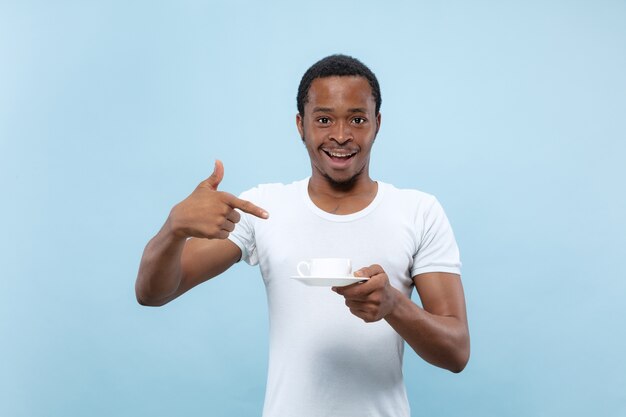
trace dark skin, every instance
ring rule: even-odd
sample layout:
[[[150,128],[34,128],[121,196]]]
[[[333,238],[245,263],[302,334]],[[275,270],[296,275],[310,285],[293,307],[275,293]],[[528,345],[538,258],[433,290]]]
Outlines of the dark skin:
[[[303,115],[296,115],[296,124],[310,157],[312,172],[308,188],[311,199],[322,210],[342,215],[354,213],[367,207],[376,196],[378,184],[369,177],[370,153],[381,123],[380,113],[376,113],[374,100],[368,81],[361,77],[345,76],[318,78],[311,85]],[[137,300],[144,305],[162,306],[197,285],[223,272],[240,259],[241,250],[227,238],[240,218],[236,208],[263,219],[269,217],[264,209],[217,189],[225,173],[221,162],[217,161],[213,174],[199,185],[189,197],[174,207],[162,228],[146,247],[140,266],[136,286]],[[380,265],[370,265],[355,272],[356,276],[370,278],[365,282],[332,289],[343,298],[350,312],[366,322],[386,320],[419,356],[433,365],[459,373],[469,360],[470,344],[464,297],[460,275],[436,272],[417,275],[413,279],[423,307],[417,305],[390,284],[387,274]]]

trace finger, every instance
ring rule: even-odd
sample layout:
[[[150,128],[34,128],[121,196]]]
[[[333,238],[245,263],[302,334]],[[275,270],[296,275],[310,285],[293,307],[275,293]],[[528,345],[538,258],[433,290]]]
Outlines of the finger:
[[[230,233],[229,232],[224,230],[220,230],[215,237],[215,238],[220,239],[226,239],[228,238]]]
[[[372,277],[379,274],[384,273],[384,269],[379,265],[375,264],[368,267],[365,267],[358,270],[354,272],[354,276],[359,277]]]
[[[349,308],[349,311],[355,316],[361,319],[366,322],[371,322],[375,321],[375,320],[372,313],[366,310],[359,309],[353,308]]]
[[[255,216],[263,219],[267,219],[270,215],[265,210],[255,205],[249,201],[240,199],[236,197],[232,196],[227,202],[231,207],[240,209],[242,211]]]
[[[365,281],[363,282],[358,282],[347,286],[339,287],[334,288],[337,293],[343,296],[347,299],[354,300],[366,300],[368,296],[379,288],[375,285],[371,285],[369,281]]]
[[[208,177],[204,182],[214,190],[218,190],[218,187],[222,180],[224,175],[224,168],[222,163],[220,160],[216,160],[215,163],[214,170],[210,177]]]
[[[238,223],[240,220],[241,216],[239,212],[233,209],[230,212],[226,217],[226,219],[234,223]]]
[[[350,289],[362,284],[364,282],[362,281],[358,282],[356,282],[351,284],[340,286],[333,286],[331,289],[343,296],[346,292],[350,292]]]
[[[367,306],[365,302],[360,301],[345,299],[345,304],[349,309],[354,310],[361,311],[365,311]]]
[[[228,232],[232,232],[235,228],[235,224],[232,222],[226,219],[222,225],[221,229]]]

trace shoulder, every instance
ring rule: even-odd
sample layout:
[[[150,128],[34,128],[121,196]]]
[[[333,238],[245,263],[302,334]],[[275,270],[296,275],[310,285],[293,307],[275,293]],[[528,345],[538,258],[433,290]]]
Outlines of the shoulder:
[[[396,217],[401,218],[410,223],[420,225],[424,228],[426,224],[431,224],[439,219],[446,218],[445,211],[436,197],[432,194],[415,189],[401,189],[389,184],[383,184],[385,192],[384,197],[385,203],[385,207],[393,213]]]
[[[437,198],[433,195],[417,189],[397,188],[394,185],[378,181],[384,191],[385,199],[395,205],[405,208],[422,211],[427,211],[439,205]]]
[[[267,202],[272,202],[277,200],[290,199],[297,195],[301,192],[302,188],[306,186],[308,179],[309,178],[286,184],[282,183],[270,183],[260,184],[241,193],[239,197],[256,203]]]

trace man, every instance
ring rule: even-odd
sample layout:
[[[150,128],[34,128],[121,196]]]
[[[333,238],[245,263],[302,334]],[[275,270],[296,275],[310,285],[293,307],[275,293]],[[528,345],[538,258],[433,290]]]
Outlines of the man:
[[[457,246],[447,218],[435,197],[415,190],[401,190],[369,177],[370,153],[381,124],[379,84],[375,76],[360,60],[336,54],[314,64],[303,76],[298,93],[297,128],[311,160],[312,177],[286,185],[276,184],[261,185],[237,197],[217,190],[225,172],[222,163],[217,161],[212,175],[197,187],[190,196],[174,207],[161,230],[147,245],[141,263],[136,285],[137,300],[144,305],[162,305],[229,268],[241,258],[252,265],[259,264],[267,290],[270,321],[270,354],[264,416],[410,416],[402,374],[403,340],[428,363],[459,373],[469,359],[469,336]],[[359,269],[354,274],[369,280],[339,288],[308,287],[290,278],[300,260],[325,257],[350,258]],[[419,294],[423,308],[410,301],[413,286]]]

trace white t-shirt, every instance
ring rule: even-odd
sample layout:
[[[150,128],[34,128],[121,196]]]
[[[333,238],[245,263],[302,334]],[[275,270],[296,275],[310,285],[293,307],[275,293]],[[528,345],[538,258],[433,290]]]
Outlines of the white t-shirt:
[[[310,287],[289,277],[297,275],[296,266],[302,260],[327,257],[351,258],[354,270],[379,263],[386,272],[392,285],[410,297],[414,285],[411,277],[425,272],[446,272],[460,274],[459,252],[448,220],[441,206],[433,196],[414,190],[401,190],[379,181],[377,196],[364,210],[348,215],[333,215],[318,208],[310,199],[307,188],[308,178],[288,185],[278,184],[261,185],[241,194],[241,198],[251,201],[269,212],[270,218],[265,220],[244,214],[229,238],[241,248],[243,260],[252,265],[259,264],[267,292],[270,329],[269,368],[263,417],[352,417],[379,416],[408,417],[410,412],[402,375],[404,342],[385,320],[368,324],[351,314],[342,297],[327,287]]]

